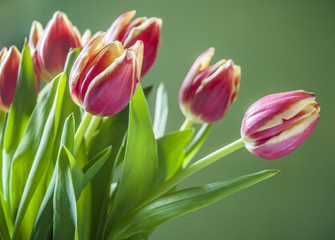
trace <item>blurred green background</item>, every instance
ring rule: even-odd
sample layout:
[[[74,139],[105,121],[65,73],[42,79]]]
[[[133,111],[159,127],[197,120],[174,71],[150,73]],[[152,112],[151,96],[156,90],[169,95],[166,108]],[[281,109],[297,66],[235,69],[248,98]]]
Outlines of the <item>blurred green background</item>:
[[[179,109],[177,97],[180,84],[194,60],[204,50],[212,46],[217,49],[213,62],[229,57],[242,67],[242,76],[239,98],[225,118],[215,124],[208,140],[196,158],[199,158],[239,138],[240,124],[245,111],[251,103],[263,96],[272,93],[291,90],[302,89],[315,92],[321,108],[321,118],[316,128],[309,138],[295,151],[284,158],[270,161],[256,158],[243,149],[208,167],[185,182],[182,187],[193,186],[231,178],[265,169],[277,168],[283,170],[280,174],[268,180],[229,197],[211,206],[179,218],[163,225],[156,230],[151,239],[161,240],[204,239],[227,239],[231,240],[248,239],[272,240],[293,239],[335,239],[335,145],[333,140],[335,133],[335,90],[334,68],[335,64],[335,4],[334,0],[304,1],[218,0],[194,1],[168,0],[164,1],[150,0],[126,0],[120,1],[94,0],[56,0],[0,0],[0,47],[15,44],[22,47],[24,37],[28,35],[31,22],[36,19],[45,25],[55,10],[63,10],[73,23],[83,32],[87,27],[93,31],[106,30],[117,16],[128,10],[137,9],[137,16],[155,16],[163,18],[162,40],[158,58],[151,71],[141,80],[143,85],[156,84],[163,81],[169,93],[170,112],[168,126],[168,132],[179,128],[184,119]],[[149,101],[152,112],[154,108],[154,94]]]

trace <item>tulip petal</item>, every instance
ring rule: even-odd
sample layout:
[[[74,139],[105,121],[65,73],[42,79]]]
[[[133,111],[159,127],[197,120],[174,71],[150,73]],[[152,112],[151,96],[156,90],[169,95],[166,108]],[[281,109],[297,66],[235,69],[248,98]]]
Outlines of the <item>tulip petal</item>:
[[[128,25],[132,18],[135,16],[136,12],[135,10],[127,12],[126,12],[119,16],[112,24],[108,30],[106,34],[106,38],[104,42],[104,44],[107,44],[113,41],[118,40],[119,40],[119,35],[126,25]]]
[[[19,67],[21,58],[21,54],[19,50],[18,50],[16,46],[11,46],[7,52],[6,52],[2,50],[1,53],[5,52],[5,53],[1,60],[0,69],[0,106],[3,110],[8,111],[12,102],[12,101],[15,91],[16,86]]]
[[[133,88],[134,84],[137,84],[138,80],[135,73],[136,67],[136,54],[128,49],[124,51],[121,57],[117,58],[109,67],[102,72],[93,80],[89,86],[83,101],[83,105],[86,111],[90,112],[91,114],[103,116],[110,116],[119,112],[128,105],[134,93]]]

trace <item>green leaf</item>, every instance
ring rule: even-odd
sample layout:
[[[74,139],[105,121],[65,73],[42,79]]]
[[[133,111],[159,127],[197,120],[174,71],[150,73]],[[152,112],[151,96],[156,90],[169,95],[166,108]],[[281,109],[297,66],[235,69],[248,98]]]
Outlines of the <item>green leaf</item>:
[[[58,159],[56,180],[55,184],[55,188],[53,202],[53,239],[70,240],[75,238],[77,223],[77,218],[76,199],[74,187],[72,180],[71,168],[67,153],[65,147],[61,149],[60,154]]]
[[[158,169],[158,178],[159,185],[165,181],[175,174],[182,167],[184,160],[184,150],[187,145],[193,136],[193,129],[186,129],[188,130],[174,132],[157,139],[158,158],[159,162]]]
[[[207,137],[211,128],[212,124],[203,124],[202,126],[196,135],[192,140],[185,150],[185,156],[186,156],[184,160],[183,167],[186,167],[192,159],[200,149]]]
[[[81,50],[79,49],[81,48],[74,48],[76,49],[71,49],[68,54],[67,57],[64,67],[64,73],[67,75],[65,76],[69,76],[73,65],[75,61],[79,55]]]
[[[52,178],[49,185],[38,212],[31,236],[31,239],[39,240],[48,239],[51,230],[53,218],[53,201],[52,203],[53,196],[56,180],[57,170],[57,166],[54,170]],[[61,144],[66,146],[73,151],[74,139],[74,130],[75,126],[73,113],[66,119],[62,133],[62,138]]]
[[[15,91],[8,117],[5,136],[5,145],[4,143],[5,151],[8,153],[16,149],[23,135],[30,116],[34,108],[36,103],[37,93],[35,81],[35,76],[32,62],[28,45],[25,44],[22,54],[21,60],[18,73],[18,77]]]
[[[52,107],[57,90],[60,78],[60,75],[51,82],[40,92],[35,109],[34,110],[27,125],[27,127],[23,137],[14,155],[13,160],[11,172],[11,202],[12,208],[14,213],[16,213],[18,208],[27,179],[41,140],[43,132],[45,128],[48,117]]]
[[[2,172],[8,174],[3,176],[4,182],[5,182],[3,191],[6,201],[10,199],[9,197],[10,189],[10,171],[13,157],[14,153],[22,138],[28,122],[30,116],[35,106],[37,94],[35,80],[35,76],[31,58],[28,45],[26,43],[23,49],[20,65],[18,72],[18,77],[14,95],[11,107],[9,111],[6,127],[4,138],[4,144],[3,146],[5,151],[2,159],[3,163],[3,168]]]
[[[0,194],[0,230],[0,239],[6,240],[10,240],[11,239],[10,235],[10,231],[7,223],[11,221],[5,211],[6,211],[4,202],[3,197],[1,191]]]
[[[168,100],[167,93],[166,91],[163,83],[161,83],[158,88],[157,90],[156,101],[155,115],[153,129],[156,138],[162,137],[164,135],[168,116]]]
[[[84,174],[83,184],[83,188],[95,177],[97,173],[106,162],[106,161],[111,154],[112,147],[108,147],[105,149],[100,153],[83,168]]]
[[[3,140],[5,127],[6,121],[6,112],[0,110],[0,147],[1,151],[3,148]],[[3,192],[2,173],[2,164],[3,166],[2,159],[2,155],[0,152],[0,178],[1,182],[0,183],[0,192]],[[0,197],[2,197],[1,195]]]
[[[29,234],[32,229],[34,221],[36,217],[38,209],[30,208],[29,210],[34,211],[28,215],[30,219],[24,222],[28,225],[21,227],[22,222],[25,215],[36,190],[39,186],[39,183],[44,184],[48,181],[46,178],[44,183],[42,180],[47,172],[49,165],[55,139],[57,134],[59,121],[60,119],[62,102],[64,95],[64,91],[68,82],[66,78],[63,73],[60,77],[56,95],[52,108],[48,117],[38,149],[25,186],[19,206],[16,219],[14,228],[13,239],[19,236],[19,231],[24,231],[26,232],[21,234]],[[44,193],[42,191],[44,187],[40,186],[41,187],[37,193],[41,195],[41,199],[35,199],[33,203],[36,204],[42,203],[36,200],[42,201]],[[22,236],[26,238],[29,236]]]
[[[92,182],[92,220],[91,239],[101,239],[101,233],[97,233],[98,228],[103,226],[107,209],[105,207],[105,202],[109,199],[110,185],[115,165],[115,161],[118,151],[112,151],[106,162],[93,179]],[[100,125],[98,128],[98,132],[92,140],[89,155],[89,159],[92,159],[107,147],[111,146],[115,149],[119,149],[121,145],[128,126],[128,116],[129,108],[127,107],[118,114],[107,118],[102,118]]]
[[[209,205],[218,201],[232,194],[245,188],[249,187],[274,175],[279,171],[277,170],[265,170],[263,171],[247,175],[226,181],[208,184],[198,187],[182,190],[169,194],[163,196],[128,216],[126,221],[120,222],[111,232],[109,239],[115,240],[118,239],[125,239],[137,233],[150,231],[152,229],[163,223],[182,215]]]
[[[152,128],[149,111],[145,97],[140,86],[139,86],[130,103],[129,118],[129,122],[127,142],[124,163],[119,183],[115,194],[115,199],[112,210],[107,220],[104,231],[104,239],[113,225],[133,207],[157,186],[157,166],[158,168],[156,143]]]

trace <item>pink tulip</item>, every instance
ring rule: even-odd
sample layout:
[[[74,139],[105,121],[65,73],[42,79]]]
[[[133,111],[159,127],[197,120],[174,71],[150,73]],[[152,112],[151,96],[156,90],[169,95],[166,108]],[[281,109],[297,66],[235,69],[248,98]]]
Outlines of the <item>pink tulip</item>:
[[[21,59],[21,54],[19,50],[18,50],[16,46],[11,46],[8,51],[5,47],[0,52],[0,108],[5,111],[8,111],[11,105],[15,91],[17,80],[19,67]]]
[[[76,60],[73,66],[69,77],[70,87],[70,93],[74,101],[88,112],[94,115],[106,116],[110,116],[119,112],[128,105],[136,89],[140,79],[143,54],[143,42],[137,41],[131,48],[124,49],[121,42],[117,41],[104,45],[103,43],[105,34],[101,33],[92,38],[88,44],[83,49]]]
[[[247,149],[256,156],[267,159],[274,159],[282,157],[288,154],[297,148],[309,136],[316,125],[320,116],[320,107],[315,101],[315,94],[303,91],[290,91],[281,93],[273,94],[263,97],[250,106],[244,116],[241,131],[241,135]]]
[[[239,66],[234,64],[233,60],[222,60],[213,65],[209,66],[211,59],[214,54],[214,48],[210,48],[204,52],[196,59],[184,80],[180,89],[179,96],[179,103],[182,111],[186,117],[193,122],[198,123],[209,123],[217,121],[223,117],[229,109],[235,100],[238,92],[241,70]]]
[[[107,32],[105,43],[110,43],[117,40],[121,42],[126,49],[134,45],[136,41],[141,40],[144,45],[143,61],[142,70],[142,76],[146,74],[153,64],[157,56],[158,48],[160,41],[160,34],[162,22],[160,18],[149,18],[144,17],[138,18],[132,21],[131,20],[135,15],[137,11],[131,11],[124,13],[117,18],[110,27]]]
[[[63,71],[64,66],[66,59],[68,53],[71,48],[76,48],[81,47],[80,33],[76,27],[74,27],[70,21],[64,13],[57,11],[47,25],[42,34],[38,38],[37,45],[35,42],[35,38],[33,37],[29,39],[30,46],[35,45],[36,51],[36,58],[34,61],[34,54],[33,57],[34,67],[35,71],[41,80],[49,82],[58,74]],[[29,35],[35,36],[34,31],[40,32],[33,27],[31,31],[34,32]]]

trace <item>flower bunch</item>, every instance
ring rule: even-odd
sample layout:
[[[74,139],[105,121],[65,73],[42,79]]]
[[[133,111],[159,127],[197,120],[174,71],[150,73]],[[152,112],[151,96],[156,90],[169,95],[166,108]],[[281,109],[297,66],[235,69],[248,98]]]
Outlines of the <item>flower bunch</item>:
[[[180,182],[212,163],[244,146],[253,154],[264,159],[273,159],[283,157],[295,149],[309,136],[320,118],[320,107],[315,101],[315,94],[303,91],[292,91],[268,95],[253,103],[246,112],[242,121],[241,138],[201,159],[191,163],[206,139],[212,125],[226,115],[237,98],[241,76],[241,67],[229,58],[210,65],[214,52],[214,47],[204,51],[194,62],[181,85],[179,96],[180,107],[186,118],[180,129],[170,133],[165,133],[168,114],[167,94],[163,84],[157,88],[155,118],[152,125],[147,100],[153,87],[142,88],[141,78],[152,68],[158,53],[162,22],[161,18],[134,18],[135,11],[126,12],[117,18],[106,32],[101,31],[92,35],[89,29],[81,34],[64,13],[57,11],[45,27],[37,21],[33,22],[28,39],[21,52],[14,46],[1,48],[0,57],[0,146],[2,150],[0,161],[0,239],[148,239],[152,231],[162,223],[215,202],[227,196],[275,175],[279,170],[266,170],[229,180],[181,190],[177,188]],[[199,131],[195,131],[192,124],[203,124]],[[40,81],[45,81],[44,87],[40,90]]]

